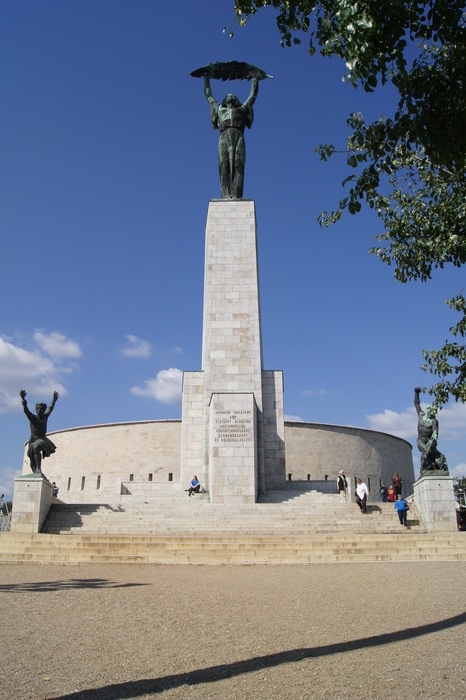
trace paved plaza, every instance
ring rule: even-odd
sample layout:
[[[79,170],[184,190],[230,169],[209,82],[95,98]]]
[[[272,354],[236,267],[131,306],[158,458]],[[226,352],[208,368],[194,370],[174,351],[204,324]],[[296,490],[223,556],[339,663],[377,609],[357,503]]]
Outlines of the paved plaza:
[[[196,699],[290,699],[409,698],[464,698],[466,694],[466,562],[446,562],[296,565],[292,566],[87,565],[50,565],[2,564],[0,568],[0,617],[2,628],[2,652],[0,658],[0,698],[16,700],[93,700],[143,698]]]

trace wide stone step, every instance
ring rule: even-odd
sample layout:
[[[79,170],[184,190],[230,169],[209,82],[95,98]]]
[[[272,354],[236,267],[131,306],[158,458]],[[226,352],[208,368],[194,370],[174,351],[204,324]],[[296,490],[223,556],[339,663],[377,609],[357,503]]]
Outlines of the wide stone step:
[[[392,504],[369,504],[367,515],[362,515],[355,504],[342,504],[334,498],[328,504],[318,501],[313,505],[309,505],[309,493],[290,504],[255,504],[230,507],[212,505],[207,501],[194,501],[188,498],[161,499],[158,504],[127,501],[121,504],[89,504],[77,505],[53,504],[43,528],[42,533],[76,535],[85,533],[98,535],[107,533],[136,536],[140,534],[188,535],[194,532],[206,535],[222,531],[228,533],[241,533],[243,537],[262,533],[269,534],[318,534],[347,533],[387,534],[398,532],[400,525]],[[414,507],[409,516],[410,530],[422,533],[426,529],[420,524],[417,512]]]
[[[237,542],[224,539],[220,541],[196,538],[191,540],[169,539],[154,542],[149,538],[146,542],[136,541],[136,538],[121,538],[116,537],[113,541],[101,542],[92,537],[87,540],[52,543],[57,550],[76,551],[82,550],[100,552],[114,549],[119,555],[133,554],[136,549],[139,553],[163,550],[173,552],[189,551],[191,552],[200,550],[217,552],[222,551],[239,552],[257,550],[265,550],[280,554],[291,554],[301,551],[324,551],[338,553],[343,546],[347,554],[368,553],[378,553],[381,540],[376,538],[365,542],[337,541],[327,540],[314,542],[306,540],[300,541],[292,538],[289,542],[271,539],[258,542],[249,538],[245,541]],[[409,552],[430,551],[463,552],[463,547],[454,545],[449,541],[418,542],[407,537],[405,542],[387,539],[382,543],[390,546],[392,550]],[[33,542],[22,542],[21,546],[24,552],[38,553],[50,551],[52,542],[42,542],[37,540]],[[10,545],[2,546],[2,552],[13,551],[18,544],[13,540]]]
[[[134,535],[143,534],[191,534],[193,531],[206,534],[221,531],[232,533],[252,534],[261,533],[269,534],[278,533],[290,534],[323,533],[331,534],[337,532],[380,534],[398,532],[401,526],[398,521],[388,521],[372,522],[368,520],[361,522],[334,520],[330,522],[310,522],[304,523],[299,520],[282,523],[270,522],[244,521],[240,523],[236,521],[203,521],[189,520],[182,522],[175,519],[155,522],[150,520],[127,523],[123,521],[110,523],[96,521],[78,526],[69,526],[66,522],[60,523],[50,522],[43,531],[49,534],[68,534],[99,533],[104,534],[108,532]],[[411,531],[423,532],[425,528],[413,523],[409,526]]]
[[[462,532],[445,535],[414,535],[405,529],[399,535],[321,536],[256,536],[244,537],[219,534],[206,537],[197,536],[185,537],[119,536],[113,535],[64,537],[57,535],[17,535],[6,533],[0,534],[0,561],[73,563],[84,562],[121,562],[225,564],[279,563],[283,564],[364,561],[437,561],[466,560],[466,538]]]
[[[70,563],[91,561],[202,564],[303,563],[363,561],[406,561],[466,559],[466,537],[462,533],[446,536],[433,536],[425,531],[415,507],[410,510],[407,529],[400,525],[392,504],[369,503],[367,515],[361,514],[355,503],[342,504],[337,496],[306,493],[273,495],[277,502],[223,506],[211,504],[207,498],[188,497],[179,493],[143,502],[129,497],[116,504],[73,504],[57,503],[52,506],[41,535],[17,535],[10,533],[0,534],[0,561],[24,561]]]

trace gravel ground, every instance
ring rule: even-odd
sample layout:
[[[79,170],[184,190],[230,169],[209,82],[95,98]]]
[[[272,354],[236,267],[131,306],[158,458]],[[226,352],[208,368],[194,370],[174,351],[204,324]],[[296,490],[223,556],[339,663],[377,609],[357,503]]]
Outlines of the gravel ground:
[[[0,618],[2,629],[2,646],[0,654],[0,697],[17,700],[94,700],[162,697],[169,699],[307,699],[332,700],[356,698],[392,699],[466,698],[466,562],[418,563],[330,564],[303,566],[219,566],[86,564],[69,566],[0,564]]]

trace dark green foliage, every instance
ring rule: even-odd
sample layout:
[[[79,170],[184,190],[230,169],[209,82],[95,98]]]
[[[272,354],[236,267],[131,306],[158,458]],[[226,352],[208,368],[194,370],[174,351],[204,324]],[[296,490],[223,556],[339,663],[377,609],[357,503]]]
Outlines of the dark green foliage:
[[[326,226],[337,221],[345,210],[357,214],[364,203],[376,211],[384,226],[384,232],[376,236],[380,244],[371,250],[385,263],[393,266],[398,281],[429,280],[434,269],[442,269],[447,265],[462,266],[466,261],[466,37],[464,5],[456,0],[436,0],[417,2],[385,0],[356,2],[345,0],[235,0],[235,9],[242,25],[251,14],[266,6],[275,7],[282,44],[287,47],[306,36],[311,56],[318,50],[325,56],[337,55],[346,62],[346,80],[370,93],[389,81],[398,90],[398,104],[395,113],[368,124],[360,113],[351,114],[347,123],[351,131],[345,147],[338,150],[332,145],[320,145],[317,150],[323,161],[343,151],[351,171],[342,184],[349,189],[334,211],[321,213],[318,221]],[[451,397],[464,402],[466,395],[466,349],[463,341],[466,325],[466,307],[464,297],[460,294],[446,302],[461,315],[460,322],[449,330],[452,336],[439,351],[424,351],[425,368],[441,380],[429,390],[438,409]]]
[[[4,515],[5,516],[12,513],[12,509],[13,505],[12,501],[6,501],[6,503],[2,504],[0,510],[0,514]]]

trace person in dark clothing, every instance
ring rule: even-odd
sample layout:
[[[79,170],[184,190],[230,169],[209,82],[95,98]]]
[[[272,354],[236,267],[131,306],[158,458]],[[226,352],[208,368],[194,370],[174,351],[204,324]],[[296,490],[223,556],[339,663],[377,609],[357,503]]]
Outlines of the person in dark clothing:
[[[340,498],[340,502],[344,503],[348,503],[348,484],[345,476],[344,471],[340,470],[337,482],[337,487],[339,492]]]
[[[397,471],[393,476],[392,482],[395,490],[396,496],[401,495],[402,491],[402,480]]]

